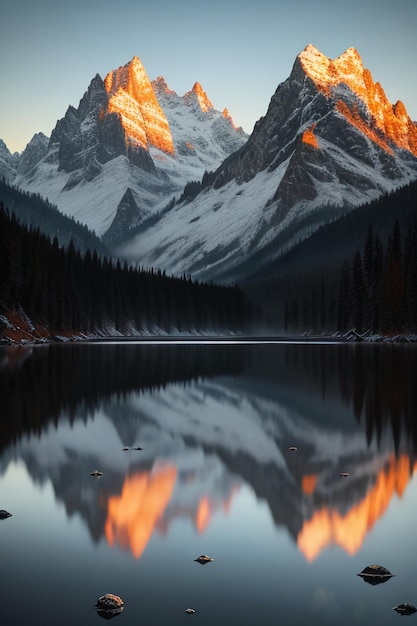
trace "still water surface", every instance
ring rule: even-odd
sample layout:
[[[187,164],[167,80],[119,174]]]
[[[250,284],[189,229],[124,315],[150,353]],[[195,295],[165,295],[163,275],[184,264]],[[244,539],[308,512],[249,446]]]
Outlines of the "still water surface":
[[[416,620],[417,614],[402,618],[391,608],[403,602],[417,605],[417,456],[417,348],[411,345],[225,344],[183,345],[104,343],[11,348],[0,349],[0,507],[13,515],[0,523],[2,598],[1,622],[4,626],[101,623],[94,606],[97,598],[108,592],[120,595],[126,604],[116,623],[227,625],[395,624],[399,619]],[[374,562],[386,567],[396,576],[381,585],[369,585],[355,574]],[[203,566],[193,560],[204,553],[215,560]],[[104,474],[97,479],[90,475],[95,469]],[[193,616],[184,612],[189,606],[197,610]]]

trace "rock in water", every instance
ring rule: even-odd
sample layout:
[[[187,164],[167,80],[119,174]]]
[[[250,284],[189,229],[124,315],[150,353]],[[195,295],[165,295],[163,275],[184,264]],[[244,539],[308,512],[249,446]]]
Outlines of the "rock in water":
[[[95,606],[100,616],[107,618],[110,618],[121,613],[124,607],[124,603],[122,599],[118,596],[110,593],[108,593],[98,598]]]
[[[417,611],[416,607],[410,604],[406,603],[403,603],[395,607],[393,607],[393,611],[394,610],[401,615],[409,615],[413,614]]]
[[[394,576],[389,570],[382,566],[378,565],[371,565],[364,568],[358,575],[358,576],[362,577],[364,581],[370,584],[374,585],[379,584],[385,582],[389,579]]]
[[[8,518],[12,516],[12,514],[5,510],[0,510],[0,520],[3,520]]]
[[[201,564],[205,564],[209,562],[213,562],[211,561],[215,560],[207,555],[200,555],[199,557],[195,559],[195,561],[200,563]]]

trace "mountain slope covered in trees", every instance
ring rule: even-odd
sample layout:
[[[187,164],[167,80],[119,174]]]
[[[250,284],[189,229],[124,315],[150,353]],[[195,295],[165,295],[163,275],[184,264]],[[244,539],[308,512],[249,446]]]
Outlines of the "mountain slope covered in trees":
[[[387,335],[398,333],[417,334],[417,182],[369,204],[360,211],[322,229],[311,238],[308,247],[300,248],[297,256],[292,258],[293,267],[298,264],[300,269],[304,251],[304,269],[299,275],[296,289],[294,284],[284,289],[285,297],[284,328],[289,331],[322,333],[354,331],[359,334],[368,333]],[[306,258],[311,258],[311,264],[306,263]]]

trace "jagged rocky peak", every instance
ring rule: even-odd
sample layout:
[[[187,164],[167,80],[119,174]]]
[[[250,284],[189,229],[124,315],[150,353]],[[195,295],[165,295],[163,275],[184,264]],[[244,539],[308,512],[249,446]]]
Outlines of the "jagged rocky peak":
[[[364,70],[361,57],[355,48],[351,47],[336,59],[333,60],[322,54],[314,45],[310,44],[297,56],[305,72],[315,83],[319,87],[328,94],[330,94],[330,88],[344,82],[358,95],[362,95],[366,94],[366,83],[364,79]]]
[[[337,99],[336,106],[340,113],[345,116],[352,125],[357,126],[360,130],[364,131],[364,116],[361,115],[355,102],[349,101],[348,95],[344,89],[346,87],[363,102],[376,130],[384,135],[388,142],[392,142],[399,148],[407,150],[417,157],[417,125],[411,121],[403,103],[399,101],[393,106],[389,101],[382,87],[378,82],[374,82],[370,71],[363,67],[362,59],[356,49],[351,47],[336,59],[329,59],[310,43],[298,56],[298,60],[306,74],[326,97],[332,97]],[[372,139],[390,153],[390,146],[379,136],[373,135]]]
[[[154,80],[152,81],[152,85],[156,94],[166,94],[170,95],[177,96],[176,92],[170,89],[164,77],[163,76],[159,76]]]
[[[206,93],[199,82],[196,82],[193,87],[191,91],[187,92],[183,97],[185,103],[190,106],[198,106],[202,111],[206,113],[211,110],[214,110],[214,106],[208,97]]]
[[[174,145],[168,121],[162,109],[159,104],[152,84],[139,58],[135,56],[129,63],[108,73],[103,82],[108,95],[108,113],[116,113],[119,117],[125,133],[126,144],[135,147],[141,147],[147,150],[151,145],[167,153],[174,154]]]
[[[23,175],[29,172],[47,153],[49,144],[49,138],[44,133],[40,132],[34,135],[29,143],[28,143],[19,160],[18,171],[19,174]]]

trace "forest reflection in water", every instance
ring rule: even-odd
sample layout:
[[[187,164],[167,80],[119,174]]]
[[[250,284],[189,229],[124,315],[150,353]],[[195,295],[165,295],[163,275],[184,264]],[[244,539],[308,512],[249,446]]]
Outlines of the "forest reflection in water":
[[[265,510],[274,529],[284,530],[289,541],[285,555],[293,545],[305,563],[314,564],[334,546],[353,559],[366,554],[366,539],[389,510],[394,517],[415,473],[417,440],[414,416],[417,406],[415,382],[417,351],[412,345],[271,344],[140,344],[126,343],[70,344],[0,349],[0,391],[5,412],[0,424],[0,483],[3,493],[13,494],[12,479],[25,483],[21,467],[25,467],[34,485],[51,485],[56,505],[63,504],[69,521],[77,515],[87,530],[93,546],[105,544],[114,556],[118,550],[139,562],[158,551],[157,537],[165,537],[165,551],[202,546],[201,538],[222,552],[243,540],[247,556],[269,559],[271,534],[255,539],[249,528],[265,527]],[[92,469],[101,469],[103,478],[90,477]],[[239,527],[245,528],[251,540],[240,538]],[[14,493],[15,508],[19,506],[18,493]],[[405,534],[399,540],[406,542],[412,539]]]
[[[371,344],[243,344],[188,345],[168,344],[155,345],[141,344],[81,344],[10,347],[0,349],[0,393],[9,418],[1,422],[0,449],[23,432],[40,432],[42,425],[50,420],[57,421],[62,412],[74,419],[79,409],[92,414],[99,405],[114,396],[122,397],[132,392],[141,393],[147,390],[157,390],[171,383],[187,384],[194,380],[227,375],[280,386],[309,393],[325,401],[327,397],[336,397],[341,406],[350,407],[358,422],[365,422],[368,441],[378,438],[388,426],[392,431],[396,448],[403,432],[415,451],[417,447],[417,424],[414,418],[417,406],[417,387],[414,383],[417,369],[417,350],[413,345]]]

